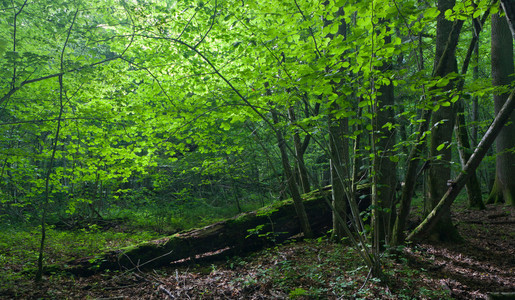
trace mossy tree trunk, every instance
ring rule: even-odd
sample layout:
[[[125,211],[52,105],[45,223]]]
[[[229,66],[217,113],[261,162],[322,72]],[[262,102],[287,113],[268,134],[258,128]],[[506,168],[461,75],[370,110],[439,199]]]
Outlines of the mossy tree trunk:
[[[114,270],[165,266],[190,260],[205,259],[229,255],[242,254],[260,249],[265,246],[282,242],[291,237],[300,234],[302,230],[295,209],[294,201],[286,200],[253,212],[245,213],[230,219],[212,224],[203,228],[191,230],[158,240],[146,242],[138,245],[98,255],[93,258],[89,257],[70,262],[68,271],[80,275],[87,275],[107,269]],[[331,227],[331,209],[327,203],[330,199],[330,188],[304,195],[303,205],[310,222],[310,226],[316,234],[325,234]]]

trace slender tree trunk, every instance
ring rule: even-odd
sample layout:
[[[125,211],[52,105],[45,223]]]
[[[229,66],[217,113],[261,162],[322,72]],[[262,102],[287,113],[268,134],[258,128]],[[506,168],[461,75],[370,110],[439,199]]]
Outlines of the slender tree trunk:
[[[239,201],[240,195],[239,190],[233,177],[231,176],[233,175],[229,175],[231,180],[232,190],[233,188],[233,194],[238,213],[242,213],[242,209],[240,203],[240,199]]]
[[[496,148],[497,152],[496,161],[496,175],[494,185],[489,197],[486,203],[493,203],[504,202],[515,207],[515,152],[508,150],[515,148],[515,111],[511,116],[512,123],[505,126],[500,133],[496,141]],[[491,50],[492,78],[493,86],[504,86],[513,82],[514,67],[513,54],[513,40],[510,35],[510,30],[507,19],[496,14],[492,16]],[[505,102],[507,98],[508,94],[504,93],[503,94],[496,93],[493,98],[496,114]]]
[[[295,168],[303,193],[310,193],[310,186],[308,172],[304,160],[304,149],[303,144],[301,141],[299,133],[296,128],[293,136],[296,159],[295,162]],[[296,117],[293,105],[288,111],[290,120],[294,124],[296,121]]]
[[[333,211],[332,215],[333,223],[333,229],[332,238],[338,241],[342,239],[346,234],[345,226],[347,226],[346,221],[347,201],[354,201],[354,197],[351,196],[352,190],[350,179],[349,162],[349,148],[348,139],[344,137],[348,130],[348,122],[347,118],[337,118],[335,112],[342,109],[335,99],[329,106],[328,120],[330,167],[330,177],[332,188],[332,203]],[[338,31],[334,34],[328,33],[326,38],[333,39],[338,36],[342,36],[345,40],[347,32],[347,24],[343,19],[338,27]],[[334,93],[338,94],[340,99],[343,97],[339,91],[340,83],[336,82],[332,82]],[[335,17],[343,16],[344,12],[342,7],[340,7]],[[325,25],[328,25],[335,21],[325,20]]]
[[[358,134],[354,140],[353,146],[351,167],[352,165],[352,172],[351,176],[352,182],[352,188],[354,189],[361,179],[362,180],[360,172],[361,164],[361,160],[358,156],[359,151],[361,144],[362,135]],[[363,129],[361,124],[355,124],[353,128],[351,128],[352,132],[355,132]],[[356,118],[361,118],[362,112],[362,108],[360,107],[357,112]]]
[[[396,170],[397,164],[391,159],[395,154],[392,149],[395,144],[395,130],[384,125],[394,120],[394,87],[391,82],[390,84],[381,86],[378,90],[379,94],[377,101],[375,115],[375,122],[373,125],[376,140],[375,142],[376,152],[374,156],[373,166],[375,175],[376,186],[376,191],[372,193],[373,221],[373,230],[377,232],[375,243],[380,243],[373,246],[377,249],[382,249],[384,244],[387,243],[390,237],[393,224],[394,208],[393,206],[397,181]],[[387,72],[392,68],[390,63],[385,62],[381,69],[382,72]],[[391,43],[391,37],[388,36],[384,38],[386,44]]]
[[[509,28],[512,34],[514,41],[515,39],[515,0],[501,0],[500,2],[503,9],[505,13]]]
[[[470,146],[468,135],[466,128],[465,118],[464,113],[464,104],[461,99],[456,103],[458,112],[457,115],[457,121],[455,129],[458,145],[459,155],[463,167],[471,156],[472,150]],[[485,206],[482,200],[482,196],[480,184],[475,171],[470,176],[469,180],[466,184],[466,189],[468,197],[469,208],[480,209],[485,209]]]
[[[38,269],[35,276],[35,281],[38,282],[42,280],[43,270],[43,260],[46,235],[46,219],[48,208],[50,201],[50,178],[53,171],[54,162],[56,155],[57,148],[60,135],[62,117],[64,109],[64,94],[63,73],[58,76],[59,88],[59,112],[57,120],[57,125],[50,159],[45,180],[45,185],[43,209],[41,220],[41,236],[38,260]],[[60,68],[62,73],[64,70],[64,55],[70,35],[76,19],[78,11],[76,11],[66,37],[60,56]]]
[[[475,147],[477,145],[478,133],[479,111],[479,100],[478,96],[474,96],[472,100],[472,120],[471,133],[470,135],[471,147]],[[479,45],[480,41],[479,40],[480,28],[475,28],[473,25],[472,29],[474,35],[478,37],[476,44],[474,48],[474,57],[475,63],[473,69],[473,79],[475,80],[479,79]]]
[[[296,212],[299,219],[300,226],[306,238],[312,238],[313,234],[309,222],[296,181],[293,172],[292,172],[288,156],[284,137],[281,130],[277,129],[276,132],[276,137],[278,142],[278,146],[281,154],[281,159],[289,190],[291,194]],[[271,111],[274,124],[278,124],[279,122],[277,111],[273,110]]]
[[[333,238],[338,241],[345,236],[343,226],[347,226],[347,224],[342,224],[337,216],[338,215],[345,219],[347,208],[346,188],[345,183],[346,183],[345,179],[349,177],[345,167],[346,165],[349,153],[348,150],[348,142],[344,135],[348,129],[348,124],[346,119],[335,119],[333,115],[329,113],[329,134],[330,168],[332,191],[332,204],[334,208],[333,215]],[[331,110],[337,109],[337,105],[333,103]]]

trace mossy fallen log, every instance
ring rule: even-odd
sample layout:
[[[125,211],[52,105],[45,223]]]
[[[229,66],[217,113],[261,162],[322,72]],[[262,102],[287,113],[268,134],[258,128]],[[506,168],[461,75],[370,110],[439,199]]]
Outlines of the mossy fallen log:
[[[221,253],[242,254],[257,250],[273,243],[279,243],[302,232],[291,200],[286,200],[252,212],[245,213],[230,219],[212,224],[204,227],[183,232],[164,238],[147,242],[133,246],[107,252],[94,257],[89,257],[76,260],[69,263],[66,271],[79,275],[88,275],[105,270],[121,270],[156,267],[169,265],[187,260],[193,260]],[[331,212],[327,202],[330,197],[330,187],[325,189],[304,195],[304,203],[310,223],[314,232],[319,234],[324,233],[331,227]]]

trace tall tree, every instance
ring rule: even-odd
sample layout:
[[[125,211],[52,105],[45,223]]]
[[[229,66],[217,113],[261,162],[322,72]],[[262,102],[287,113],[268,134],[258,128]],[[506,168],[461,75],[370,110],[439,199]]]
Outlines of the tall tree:
[[[394,160],[395,131],[392,123],[394,120],[394,86],[388,75],[391,72],[393,59],[384,59],[379,70],[383,77],[376,78],[381,81],[381,83],[374,108],[375,119],[373,121],[373,129],[372,134],[374,139],[373,143],[376,150],[373,159],[373,187],[372,196],[373,218],[373,226],[375,234],[374,240],[376,249],[382,248],[384,244],[390,236],[393,225],[392,216],[394,199],[397,180],[396,171],[396,164]],[[393,47],[390,45],[392,38],[386,25],[385,36],[377,42],[382,49]],[[377,30],[380,37],[381,30]],[[385,23],[384,19],[380,24]]]
[[[513,41],[507,19],[495,13],[492,17],[491,42],[491,64],[492,82],[495,87],[498,87],[493,98],[496,115],[509,96],[506,87],[515,81],[514,76]],[[504,202],[510,205],[515,206],[515,171],[515,112],[513,112],[510,118],[512,122],[503,128],[496,140],[496,173],[494,185],[486,203],[493,203]]]
[[[332,189],[333,221],[333,230],[332,235],[335,240],[341,240],[345,235],[345,231],[343,227],[348,225],[342,221],[346,220],[347,206],[347,200],[351,193],[348,180],[349,176],[349,145],[348,140],[345,136],[348,132],[348,119],[343,117],[339,117],[338,113],[348,108],[343,107],[346,105],[345,95],[339,91],[340,85],[340,81],[331,81],[332,93],[338,96],[331,98],[328,110],[328,123],[330,170],[330,177]],[[338,10],[332,15],[331,9],[328,9],[328,14],[324,20],[324,26],[327,28],[333,27],[326,36],[333,42],[337,37],[344,41],[347,34],[347,25],[345,20],[343,19],[344,13],[343,7],[334,7]],[[337,55],[334,59],[341,64],[342,57]],[[335,71],[327,69],[328,73]],[[328,20],[329,17],[334,19]],[[327,1],[326,5],[330,4]]]
[[[447,95],[443,95],[444,98],[435,98],[435,108],[432,116],[431,127],[431,136],[429,153],[431,161],[428,174],[428,195],[426,207],[430,209],[434,208],[442,197],[446,189],[451,176],[452,135],[455,119],[455,113],[453,105]],[[449,45],[448,40],[458,41],[462,21],[453,22],[446,19],[445,12],[453,8],[455,4],[455,0],[438,0],[438,8],[441,12],[437,20],[437,33],[436,38],[435,61],[435,70],[440,62],[446,49]],[[435,237],[440,240],[453,240],[459,238],[459,235],[451,220],[450,209],[440,218],[439,223],[434,229]],[[448,59],[441,77],[458,72],[455,53],[453,50]],[[448,92],[452,91],[454,85],[451,80],[444,88]]]

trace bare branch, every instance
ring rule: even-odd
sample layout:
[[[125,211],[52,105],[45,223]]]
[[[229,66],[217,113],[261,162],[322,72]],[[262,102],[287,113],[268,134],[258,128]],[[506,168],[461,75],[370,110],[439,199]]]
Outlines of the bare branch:
[[[216,18],[217,8],[217,0],[215,0],[215,5],[211,24],[207,31],[204,35],[199,42],[197,42],[193,48],[197,48],[203,41],[211,30],[214,24]]]

